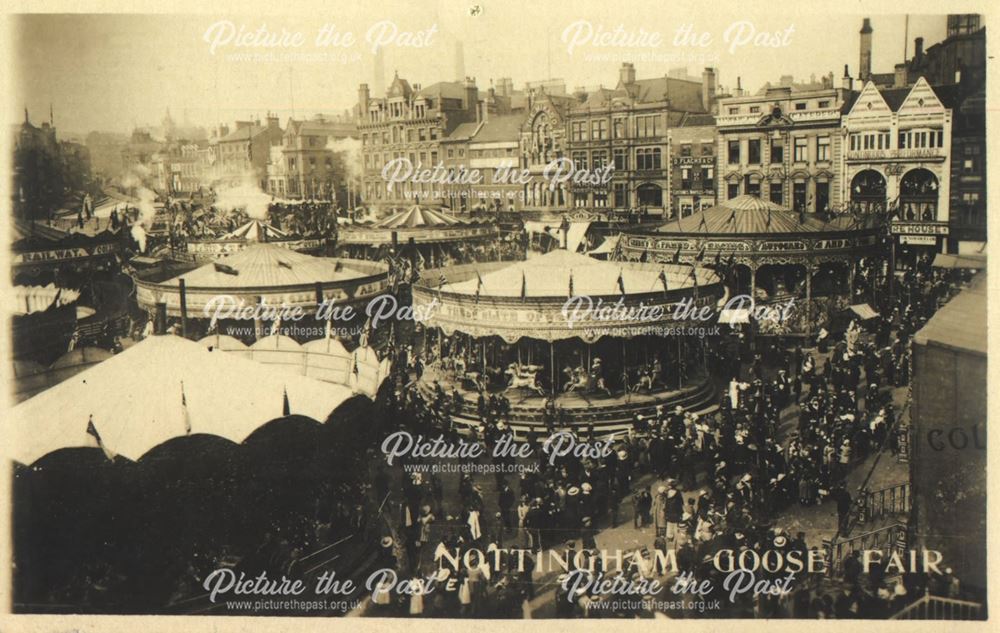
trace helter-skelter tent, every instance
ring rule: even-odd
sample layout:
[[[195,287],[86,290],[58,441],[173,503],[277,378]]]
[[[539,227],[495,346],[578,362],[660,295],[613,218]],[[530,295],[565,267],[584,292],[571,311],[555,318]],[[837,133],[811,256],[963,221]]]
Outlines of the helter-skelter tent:
[[[348,386],[332,384],[250,360],[172,335],[149,337],[129,349],[17,405],[0,423],[4,456],[27,466],[47,454],[65,448],[98,446],[94,430],[108,452],[136,461],[154,447],[171,439],[194,434],[212,434],[239,444],[263,424],[289,414],[303,415],[322,422],[355,392]]]

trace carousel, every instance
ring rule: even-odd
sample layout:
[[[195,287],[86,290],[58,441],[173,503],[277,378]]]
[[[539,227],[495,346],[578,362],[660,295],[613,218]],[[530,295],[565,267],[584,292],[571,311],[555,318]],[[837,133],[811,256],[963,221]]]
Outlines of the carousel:
[[[255,338],[263,336],[264,321],[272,321],[271,334],[280,329],[281,316],[289,309],[299,309],[305,316],[294,323],[286,322],[291,337],[297,340],[310,340],[328,336],[329,320],[338,321],[337,326],[349,326],[332,313],[323,318],[324,313],[350,307],[355,316],[362,315],[369,301],[386,293],[388,288],[388,268],[385,264],[351,259],[314,257],[270,243],[257,243],[233,254],[167,279],[155,268],[135,274],[136,296],[139,307],[157,318],[179,318],[183,333],[190,338],[189,331],[207,333],[213,315],[218,315],[218,331],[225,333],[232,328],[245,333],[247,320],[255,322]],[[317,312],[321,306],[325,309],[317,320]]]
[[[377,259],[387,249],[397,250],[400,244],[412,246],[423,260],[431,266],[438,266],[455,248],[496,239],[498,235],[496,228],[485,219],[461,219],[442,210],[419,204],[397,211],[371,225],[354,225],[346,227],[340,233],[338,247],[350,257],[366,259]]]
[[[860,300],[873,301],[867,288],[856,287],[856,275],[882,255],[884,228],[868,217],[841,216],[824,220],[814,214],[796,213],[755,196],[743,195],[685,217],[679,217],[652,230],[626,231],[615,245],[615,257],[627,261],[668,262],[700,262],[724,275],[733,294],[753,297],[754,305],[790,305],[789,318],[779,322],[761,323],[761,334],[790,335],[809,335],[827,322],[830,317]]]
[[[186,240],[186,252],[200,262],[244,250],[251,245],[261,243],[268,243],[298,252],[313,254],[322,253],[328,241],[322,237],[312,237],[308,238],[288,233],[260,219],[250,219],[233,230],[223,233],[217,237],[190,238]]]
[[[508,423],[518,439],[548,429],[581,426],[603,435],[628,431],[638,416],[654,415],[657,409],[699,411],[711,409],[715,391],[705,367],[705,338],[687,330],[709,324],[690,319],[690,309],[714,308],[726,292],[720,278],[711,270],[689,265],[602,261],[562,249],[524,261],[481,263],[425,271],[413,290],[414,310],[425,314],[424,356],[430,360],[420,380],[421,388],[431,393],[442,390],[462,396],[452,418],[458,428],[476,428],[480,422],[477,404],[481,395],[503,394],[512,404]]]

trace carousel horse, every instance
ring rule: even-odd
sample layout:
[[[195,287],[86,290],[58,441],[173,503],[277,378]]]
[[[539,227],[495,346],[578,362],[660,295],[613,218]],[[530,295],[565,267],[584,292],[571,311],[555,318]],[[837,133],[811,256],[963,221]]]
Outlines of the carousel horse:
[[[535,391],[540,395],[545,396],[544,391],[538,386],[537,382],[538,366],[534,365],[522,366],[516,363],[511,363],[504,373],[508,376],[509,380],[507,385],[506,390],[524,388]]]
[[[590,390],[590,378],[588,374],[579,367],[573,370],[569,381],[564,388],[564,392],[582,391],[586,392]]]

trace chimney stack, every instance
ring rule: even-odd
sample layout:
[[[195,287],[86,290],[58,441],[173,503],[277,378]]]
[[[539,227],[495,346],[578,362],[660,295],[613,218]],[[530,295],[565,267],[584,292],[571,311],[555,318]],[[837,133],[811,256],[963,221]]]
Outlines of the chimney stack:
[[[711,112],[714,105],[716,97],[716,74],[714,68],[707,67],[703,70],[702,79],[702,103],[705,110]]]
[[[629,62],[624,62],[620,69],[620,83],[623,85],[630,85],[634,83],[636,78],[635,69],[633,64]]]
[[[894,79],[893,88],[899,88],[907,86],[907,65],[904,63],[899,63],[894,66]]]
[[[853,86],[853,81],[849,73],[848,65],[846,63],[844,66],[844,74],[842,78],[842,89],[848,91],[852,90]]]
[[[474,77],[466,77],[464,82],[466,101],[465,105],[468,112],[474,116],[477,114],[478,106],[478,89]]]
[[[370,93],[368,84],[362,83],[359,87],[358,93],[359,113],[360,118],[364,119],[367,115],[370,98]]]
[[[915,40],[915,48],[914,59],[919,62],[922,58],[923,54],[923,47],[924,41],[923,37],[916,37]]]
[[[863,25],[860,31],[860,50],[859,79],[864,82],[870,79],[871,73],[872,39],[873,29],[869,18],[864,18]]]

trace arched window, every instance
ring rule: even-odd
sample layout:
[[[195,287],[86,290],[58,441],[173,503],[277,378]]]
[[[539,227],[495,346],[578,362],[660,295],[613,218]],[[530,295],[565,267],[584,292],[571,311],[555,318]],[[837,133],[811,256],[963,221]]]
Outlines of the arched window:
[[[912,220],[933,221],[937,219],[937,212],[939,188],[937,177],[927,169],[917,168],[906,173],[900,181],[900,217],[905,220]]]
[[[850,199],[853,209],[864,213],[884,212],[886,208],[886,182],[884,177],[875,170],[868,169],[860,172],[853,177],[851,184]]]

